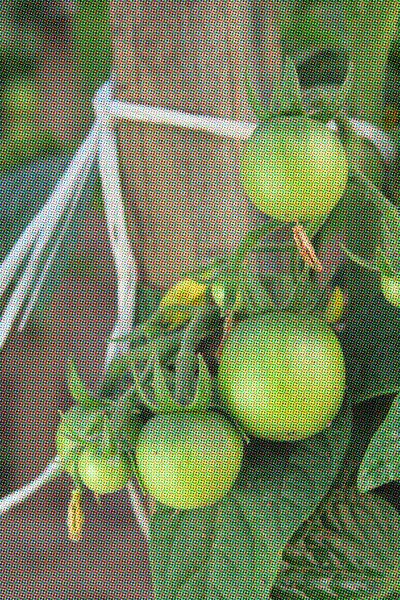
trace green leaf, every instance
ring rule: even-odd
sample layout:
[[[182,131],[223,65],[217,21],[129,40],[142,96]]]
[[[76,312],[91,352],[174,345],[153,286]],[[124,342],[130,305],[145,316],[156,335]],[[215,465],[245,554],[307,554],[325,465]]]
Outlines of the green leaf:
[[[300,442],[283,444],[254,440],[247,447],[242,471],[231,492],[219,503],[203,509],[177,512],[159,505],[151,520],[150,555],[156,600],[244,600],[266,600],[279,568],[281,552],[290,538],[313,512],[330,487],[340,467],[350,435],[351,421],[349,408],[345,406],[330,428],[316,436]]]
[[[400,398],[398,395],[392,405],[386,418],[373,437],[364,456],[358,475],[358,487],[362,492],[366,492],[390,482],[400,480]]]
[[[267,109],[263,104],[260,98],[259,94],[254,85],[252,81],[252,74],[247,66],[245,77],[245,82],[248,100],[250,105],[251,106],[256,117],[262,122],[266,122],[271,119],[273,115]]]
[[[100,406],[100,400],[97,398],[88,391],[78,372],[77,367],[73,359],[69,361],[67,376],[67,381],[69,390],[72,397],[78,405],[84,408],[96,408]]]
[[[353,402],[362,402],[371,398],[397,393],[400,389],[400,311],[385,300],[378,285],[365,288],[360,288],[356,297],[352,295],[350,299],[350,305],[343,330],[338,332],[345,358],[346,368],[347,393]]]
[[[186,409],[191,411],[196,410],[205,410],[211,406],[213,398],[213,382],[209,370],[205,361],[201,355],[198,356],[199,370],[195,395],[193,401],[189,404],[185,406]]]
[[[280,81],[276,83],[275,88],[273,91],[269,108],[270,112],[276,115],[282,114],[299,115],[305,115],[305,110],[303,106],[302,94],[295,62],[291,57],[287,57],[283,67]]]
[[[353,404],[352,409],[352,432],[351,437],[341,469],[334,483],[334,488],[351,487],[356,486],[357,480],[357,475],[365,453],[373,436],[385,419],[389,411],[392,401],[392,396],[385,396],[372,399],[361,403]]]
[[[342,249],[349,258],[356,264],[368,270],[375,272],[380,272],[379,268],[375,261],[371,261],[363,258],[352,252],[346,247],[343,245],[341,245]]]
[[[390,504],[372,494],[362,495],[353,490],[341,490],[332,494],[293,538],[284,551],[282,568],[271,596],[273,600],[382,600],[390,594],[400,591],[399,573],[400,563],[400,516]]]
[[[153,367],[153,377],[152,384],[154,391],[156,412],[163,413],[175,412],[179,407],[178,403],[174,399],[171,391],[168,386],[158,355],[155,353],[152,361]]]
[[[389,262],[393,262],[396,268],[400,269],[400,214],[398,209],[379,189],[373,182],[359,172],[358,171],[357,176],[364,187],[369,197],[380,212],[381,220],[381,242],[385,255],[387,255]]]

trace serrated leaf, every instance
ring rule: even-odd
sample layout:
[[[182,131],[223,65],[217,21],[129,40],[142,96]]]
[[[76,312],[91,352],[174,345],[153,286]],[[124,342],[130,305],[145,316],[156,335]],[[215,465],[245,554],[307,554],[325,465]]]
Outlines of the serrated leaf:
[[[387,416],[382,424],[374,435],[368,447],[360,468],[357,482],[359,490],[363,492],[369,491],[388,483],[400,480],[400,398],[398,395],[394,401]]]
[[[100,400],[90,393],[81,378],[78,372],[77,367],[73,359],[71,359],[68,364],[67,381],[69,391],[72,397],[78,405],[84,408],[96,408],[100,406]]]
[[[280,444],[254,440],[247,448],[243,467],[238,480],[229,494],[219,503],[203,509],[177,512],[160,506],[151,519],[150,554],[156,600],[244,600],[266,600],[279,568],[280,552],[294,533],[313,512],[330,487],[340,467],[350,435],[351,421],[349,408],[345,405],[332,426],[318,435],[298,443]]]
[[[287,57],[283,65],[280,81],[276,82],[275,87],[273,91],[269,108],[270,112],[276,115],[281,114],[304,115],[305,111],[303,104],[302,94],[295,62],[291,57]]]
[[[283,564],[272,594],[272,600],[382,600],[391,594],[400,590],[399,574],[400,562],[400,517],[393,507],[383,500],[371,494],[362,495],[353,490],[342,490],[334,492],[322,505],[290,542],[283,553]]]

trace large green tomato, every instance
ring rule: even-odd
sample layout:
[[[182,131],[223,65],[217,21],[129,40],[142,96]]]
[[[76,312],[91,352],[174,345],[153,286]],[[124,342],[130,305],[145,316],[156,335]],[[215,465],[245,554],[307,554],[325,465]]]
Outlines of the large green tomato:
[[[243,453],[243,443],[242,438],[227,418],[214,412],[209,411],[202,413],[191,413],[156,416],[146,423],[140,434],[136,450],[136,461],[141,483],[156,500],[170,507],[178,509],[192,509],[212,504],[224,496],[232,486],[240,470]]]
[[[344,192],[348,177],[348,163],[345,150],[336,134],[322,123],[303,116],[286,116],[277,118],[258,127],[246,144],[241,161],[241,174],[245,191],[256,207],[269,216],[288,222],[313,219],[327,215],[335,206]]]
[[[386,300],[394,306],[400,309],[400,282],[398,279],[382,275],[381,278],[381,289],[384,296]]]
[[[275,313],[240,323],[232,332],[223,349],[218,376],[220,390],[228,411],[242,424],[247,431],[255,436],[278,441],[288,441],[306,438],[326,428],[338,412],[342,402],[345,388],[345,367],[341,347],[333,331],[323,318],[284,313]]]
[[[99,495],[103,494],[116,492],[126,486],[132,475],[131,467],[128,460],[124,457],[118,454],[101,452],[100,449],[88,447],[81,453],[78,463],[78,472],[82,481],[90,490]]]

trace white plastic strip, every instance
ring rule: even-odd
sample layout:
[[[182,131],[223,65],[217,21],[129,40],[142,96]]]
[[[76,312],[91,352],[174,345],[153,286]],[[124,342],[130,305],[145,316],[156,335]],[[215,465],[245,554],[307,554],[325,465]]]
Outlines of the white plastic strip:
[[[51,214],[60,214],[70,198],[81,175],[83,169],[87,163],[94,160],[97,146],[98,128],[98,124],[94,124],[89,134],[72,159],[70,164],[61,178],[47,201],[39,212],[27,226],[0,266],[0,296],[3,294],[11,282],[17,270],[31,249],[37,239],[39,231],[48,220]]]
[[[94,103],[97,116],[101,124],[99,139],[99,147],[98,158],[109,237],[117,274],[117,318],[107,350],[106,365],[108,365],[117,354],[127,351],[129,347],[129,341],[115,342],[113,338],[123,337],[131,332],[134,320],[136,289],[138,276],[135,258],[130,242],[127,229],[125,211],[120,181],[118,158],[118,150],[116,137],[111,125],[108,110],[111,100],[111,89],[109,83],[100,89],[95,98]]]
[[[61,470],[59,458],[57,456],[37,478],[18,490],[9,494],[0,500],[0,515],[2,515],[8,511],[13,507],[21,503],[31,496],[48,482],[59,474]]]
[[[97,125],[81,147],[86,151],[77,153],[69,168],[61,179],[56,189],[45,206],[46,210],[41,211],[40,225],[35,243],[25,269],[14,290],[7,304],[0,321],[0,348],[3,346],[36,277],[44,251],[53,235],[78,186],[82,186],[93,163],[97,149],[98,127]],[[12,256],[12,250],[8,256]]]
[[[110,113],[116,117],[128,120],[182,127],[188,129],[201,130],[213,134],[240,140],[245,140],[251,135],[257,125],[247,122],[243,122],[230,119],[196,115],[175,110],[163,109],[137,104],[132,104],[114,100],[110,106]]]
[[[81,177],[81,179],[75,191],[72,199],[67,208],[67,213],[59,231],[57,231],[56,238],[50,252],[47,257],[45,263],[42,268],[40,276],[37,280],[33,289],[30,293],[30,297],[22,315],[19,325],[18,330],[22,331],[25,327],[30,315],[36,304],[47,275],[56,257],[60,247],[67,233],[70,224],[79,203],[81,193],[93,164],[87,163]]]

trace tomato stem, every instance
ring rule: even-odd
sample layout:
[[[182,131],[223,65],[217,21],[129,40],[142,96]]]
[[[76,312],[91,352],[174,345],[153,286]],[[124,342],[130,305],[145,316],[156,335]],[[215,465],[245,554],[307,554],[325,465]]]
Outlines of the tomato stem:
[[[295,243],[304,262],[312,269],[320,273],[324,270],[322,264],[318,258],[312,243],[303,226],[297,221],[295,225],[292,229]]]

